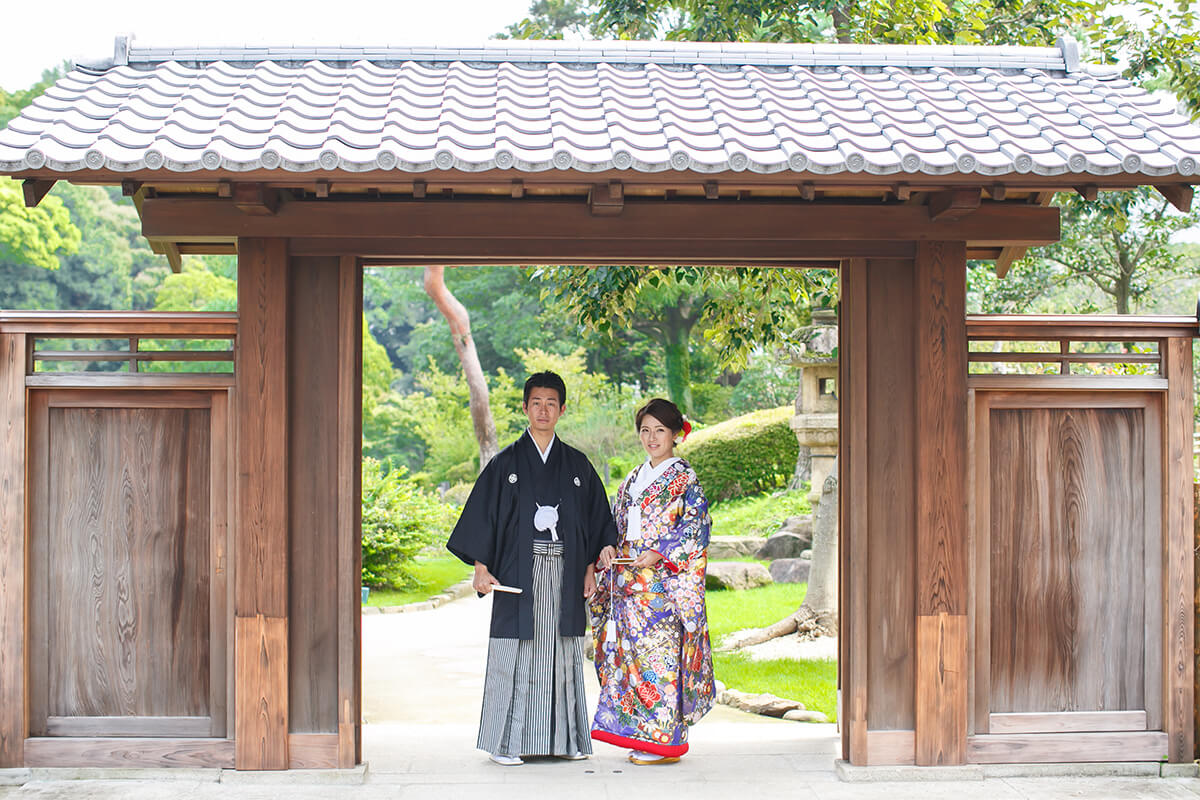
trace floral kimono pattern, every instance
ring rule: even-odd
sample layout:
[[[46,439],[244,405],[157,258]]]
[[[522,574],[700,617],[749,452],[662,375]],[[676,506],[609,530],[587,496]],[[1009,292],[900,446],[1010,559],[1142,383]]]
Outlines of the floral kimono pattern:
[[[663,556],[655,567],[635,570],[627,564],[597,571],[597,592],[588,605],[595,646],[595,659],[601,690],[591,738],[664,756],[679,756],[687,751],[687,728],[711,709],[715,691],[704,591],[711,520],[703,491],[691,466],[680,458],[635,498],[629,492],[642,465],[626,478],[619,489],[612,510],[618,528],[619,556],[635,557],[649,549]],[[641,510],[641,540],[627,541],[629,508],[636,502]]]

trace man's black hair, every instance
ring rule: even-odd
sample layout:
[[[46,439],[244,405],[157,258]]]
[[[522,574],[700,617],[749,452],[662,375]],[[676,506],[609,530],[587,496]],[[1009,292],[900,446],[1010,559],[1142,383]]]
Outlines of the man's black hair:
[[[563,379],[557,374],[551,371],[543,371],[531,375],[524,384],[523,399],[523,404],[527,404],[533,388],[549,388],[557,391],[561,407],[565,407],[566,399],[566,388]]]

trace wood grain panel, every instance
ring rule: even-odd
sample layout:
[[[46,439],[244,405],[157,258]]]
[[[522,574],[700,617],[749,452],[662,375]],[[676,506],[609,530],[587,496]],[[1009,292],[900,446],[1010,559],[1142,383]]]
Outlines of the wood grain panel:
[[[933,615],[919,615],[916,620],[916,735],[915,764],[925,766],[963,764],[966,758],[967,674],[967,615]]]
[[[1142,409],[1032,408],[992,410],[990,417],[991,495],[990,556],[990,708],[992,712],[1104,711],[1144,709],[1145,545],[1145,504],[1143,492],[1145,429]]]
[[[868,346],[867,449],[866,466],[869,491],[865,496],[869,523],[867,572],[869,632],[867,678],[870,689],[867,716],[870,731],[915,729],[915,582],[916,520],[914,474],[915,388],[913,325],[913,263],[909,261],[869,261],[868,266]],[[873,752],[869,762],[877,763]]]
[[[201,738],[209,736],[212,722],[207,716],[185,717],[153,717],[123,716],[115,717],[93,716],[69,717],[53,716],[47,719],[46,728],[47,735],[93,738],[125,737],[154,738],[164,737],[175,738]]]
[[[283,769],[287,768],[288,699],[287,617],[288,613],[288,336],[287,243],[280,240],[239,239],[238,286],[239,333],[236,350],[237,513],[235,540],[235,681],[238,691],[234,702],[238,769]]]
[[[337,734],[301,734],[293,733],[288,736],[289,769],[333,769],[339,767],[338,760],[339,738]]]
[[[181,739],[87,738],[75,739],[53,738],[31,738],[25,740],[26,766],[33,767],[165,767],[233,768],[234,762],[234,745],[233,741],[214,739]]]
[[[298,258],[290,260],[289,315],[296,321],[288,340],[289,452],[288,472],[289,532],[289,726],[292,733],[331,733],[337,731],[337,652],[338,482],[332,479],[338,468],[338,431],[339,259]]]
[[[48,584],[48,552],[50,508],[49,495],[49,431],[48,392],[31,390],[28,395],[27,422],[29,433],[27,456],[28,460],[28,501],[27,506],[29,533],[27,610],[26,625],[28,636],[28,713],[27,720],[29,736],[44,734],[44,721],[48,715],[47,704],[48,691],[47,678],[49,673],[48,630],[50,599],[42,588]]]
[[[359,589],[361,582],[361,488],[362,340],[362,270],[356,258],[343,256],[339,261],[338,384],[337,485],[337,588],[338,670],[337,706],[338,710],[338,768],[351,768],[361,761],[361,605]]]
[[[209,412],[204,409],[97,409],[55,408],[49,409],[49,519],[45,584],[37,588],[51,598],[45,623],[48,657],[46,712],[48,716],[207,716],[209,711]]]
[[[866,498],[870,497],[867,444],[869,387],[868,382],[868,280],[866,262],[859,260],[848,260],[842,270],[842,302],[839,339],[842,344],[842,390],[839,395],[841,426],[847,435],[841,439],[839,457],[845,464],[839,468],[848,479],[840,488],[839,499],[845,524],[839,530],[841,560],[838,579],[844,581],[841,654],[839,669],[842,682],[843,709],[848,723],[843,728],[843,749],[852,765],[868,764],[867,714],[869,693],[868,677],[869,597],[863,566],[868,563],[868,523]]]
[[[1159,761],[1167,754],[1167,734],[1159,732],[1124,732],[1102,733],[1086,733],[985,735],[969,737],[967,744],[969,763],[1045,763],[1068,762],[1142,761]]]
[[[911,730],[887,730],[883,731],[867,731],[867,741],[868,765],[913,765],[915,761],[915,732]]]
[[[1075,732],[1098,731],[1143,731],[1147,729],[1147,713],[1143,710],[1133,711],[1033,713],[1002,713],[990,715],[990,733],[997,734]]]
[[[236,765],[239,770],[277,770],[288,768],[287,618],[258,617],[238,617],[236,621],[236,674],[238,678],[237,714],[235,723]]]
[[[1165,709],[1164,726],[1170,738],[1168,757],[1171,762],[1184,762],[1194,759],[1195,740],[1192,719],[1194,680],[1193,670],[1194,640],[1192,594],[1194,586],[1193,563],[1191,544],[1192,453],[1194,428],[1193,411],[1193,344],[1191,337],[1168,339],[1165,349],[1165,369],[1170,385],[1167,395],[1165,422],[1165,503],[1164,524],[1166,540],[1165,631]]]
[[[26,590],[25,508],[26,452],[26,404],[24,384],[27,340],[24,334],[2,334],[0,338],[0,640],[3,644],[0,648],[0,768],[23,766],[23,744],[27,733],[25,668],[26,646],[25,610]]]
[[[966,407],[967,345],[965,323],[965,245],[961,242],[919,242],[914,273],[916,400],[915,404],[916,570],[917,653],[916,668],[916,761],[918,765],[962,763],[965,757],[968,636],[966,630],[968,589],[966,511],[967,438]]]

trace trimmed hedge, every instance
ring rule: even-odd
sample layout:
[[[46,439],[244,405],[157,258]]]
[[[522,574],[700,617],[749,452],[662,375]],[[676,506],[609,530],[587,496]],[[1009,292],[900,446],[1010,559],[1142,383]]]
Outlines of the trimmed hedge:
[[[710,503],[772,490],[784,486],[794,472],[798,453],[798,441],[789,424],[795,410],[790,406],[753,412],[695,432],[679,449],[678,453],[692,464]]]

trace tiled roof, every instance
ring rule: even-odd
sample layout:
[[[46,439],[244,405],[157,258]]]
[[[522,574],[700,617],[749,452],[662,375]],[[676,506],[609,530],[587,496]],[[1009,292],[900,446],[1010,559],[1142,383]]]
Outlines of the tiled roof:
[[[1070,48],[1017,48],[713,44],[652,42],[503,42],[475,48],[340,48],[138,49],[119,46],[111,65],[77,67],[0,132],[0,171],[156,170],[165,172],[276,170],[291,172],[325,171],[542,170],[722,171],[905,174],[1193,176],[1200,158],[1200,132],[1165,99],[1150,95],[1109,71],[1080,69]]]

